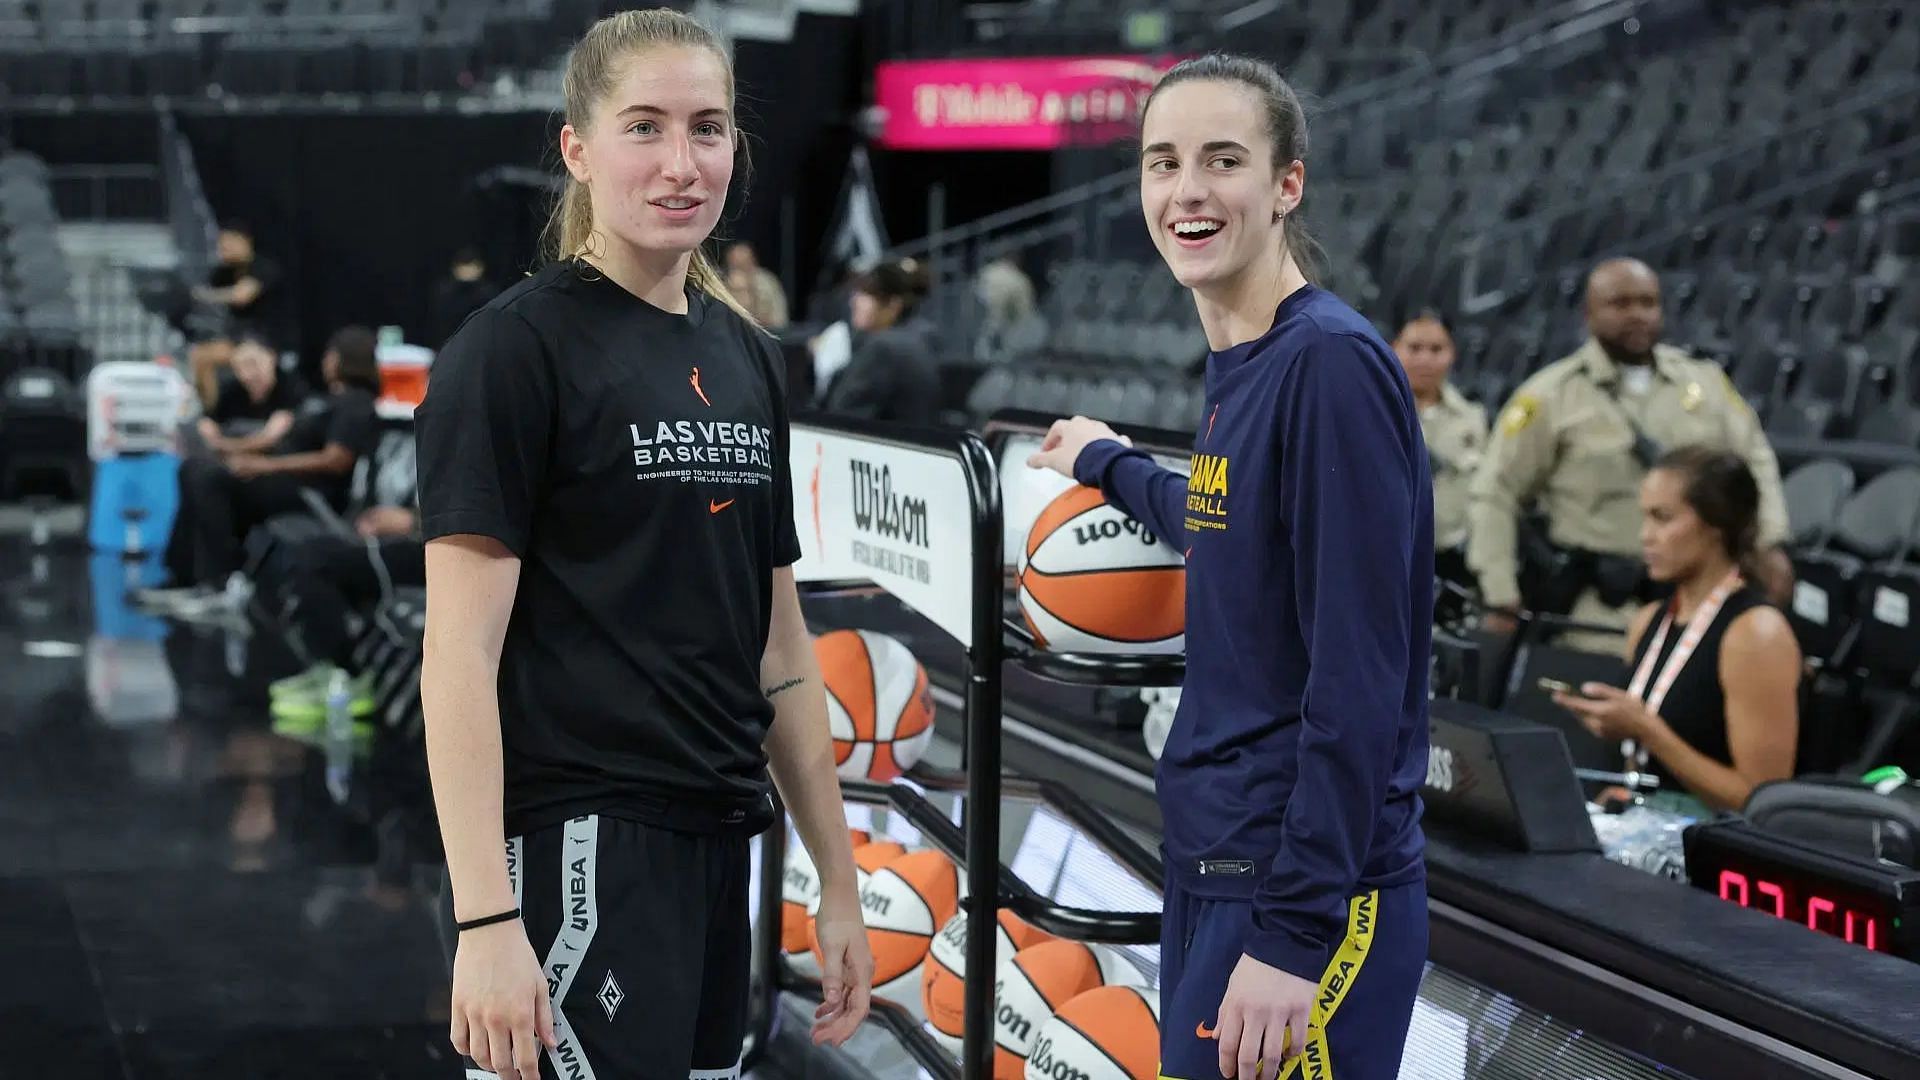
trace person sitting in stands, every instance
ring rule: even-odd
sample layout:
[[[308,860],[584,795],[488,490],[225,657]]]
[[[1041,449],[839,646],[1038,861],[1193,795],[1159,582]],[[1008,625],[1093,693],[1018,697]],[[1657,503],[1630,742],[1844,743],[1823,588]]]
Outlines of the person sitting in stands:
[[[1643,607],[1631,621],[1625,655],[1632,678],[1626,690],[1593,682],[1553,697],[1599,739],[1623,741],[1631,769],[1658,775],[1664,784],[1650,804],[1701,818],[1716,810],[1739,810],[1757,785],[1793,775],[1802,656],[1788,621],[1766,598],[1758,558],[1760,492],[1752,471],[1739,454],[1692,445],[1665,454],[1643,480],[1641,541],[1646,570],[1655,582],[1673,587],[1672,598]]]
[[[196,431],[204,447],[217,454],[254,453],[271,450],[293,427],[295,415],[308,393],[305,385],[294,373],[281,374],[271,340],[264,334],[249,328],[236,335],[231,364],[233,378],[222,381],[213,405],[196,424]]]
[[[217,249],[218,262],[210,271],[207,283],[192,290],[192,298],[202,305],[213,325],[189,349],[190,377],[205,406],[211,408],[217,397],[220,375],[229,364],[235,344],[233,328],[244,323],[272,336],[289,336],[280,271],[276,265],[257,253],[251,228],[239,221],[229,221],[221,226]]]
[[[223,460],[195,457],[181,463],[181,506],[175,529],[183,529],[191,558],[190,591],[177,597],[180,615],[209,614],[231,609],[247,597],[244,583],[236,580],[243,561],[242,541],[251,528],[278,514],[303,511],[308,505],[301,491],[311,489],[336,508],[343,503],[357,462],[372,452],[379,435],[374,403],[380,389],[373,332],[358,326],[338,330],[329,343],[321,365],[329,393],[308,401],[271,454],[244,452],[225,455]]]
[[[926,288],[917,268],[907,263],[883,263],[856,280],[851,303],[852,357],[825,388],[822,409],[838,415],[926,426],[937,423],[940,403],[939,367],[932,351],[932,325],[912,317]]]

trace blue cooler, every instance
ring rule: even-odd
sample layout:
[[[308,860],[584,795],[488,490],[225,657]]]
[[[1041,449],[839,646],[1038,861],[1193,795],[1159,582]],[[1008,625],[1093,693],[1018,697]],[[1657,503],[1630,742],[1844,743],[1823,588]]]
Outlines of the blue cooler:
[[[118,456],[95,461],[88,535],[92,549],[136,555],[164,551],[179,507],[179,457],[173,453],[156,452]]]
[[[87,418],[88,454],[94,464],[88,535],[93,550],[137,556],[165,550],[178,511],[180,458],[177,431],[191,402],[191,391],[182,376],[168,364],[146,361],[116,361],[97,364],[87,378]]]

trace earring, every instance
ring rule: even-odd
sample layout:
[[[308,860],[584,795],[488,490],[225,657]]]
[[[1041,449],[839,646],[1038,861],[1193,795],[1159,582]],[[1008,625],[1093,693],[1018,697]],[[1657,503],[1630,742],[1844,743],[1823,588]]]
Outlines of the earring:
[[[1274,223],[1278,223],[1284,220],[1286,213],[1286,209],[1280,209],[1282,210],[1275,211],[1272,219]]]

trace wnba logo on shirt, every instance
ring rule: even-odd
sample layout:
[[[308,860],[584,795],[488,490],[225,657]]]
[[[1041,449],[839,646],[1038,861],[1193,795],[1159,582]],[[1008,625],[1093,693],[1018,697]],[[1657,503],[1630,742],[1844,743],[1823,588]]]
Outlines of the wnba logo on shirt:
[[[1225,456],[1201,453],[1191,455],[1188,482],[1187,509],[1189,513],[1186,523],[1188,529],[1207,529],[1224,530],[1227,526],[1228,471],[1229,459]]]

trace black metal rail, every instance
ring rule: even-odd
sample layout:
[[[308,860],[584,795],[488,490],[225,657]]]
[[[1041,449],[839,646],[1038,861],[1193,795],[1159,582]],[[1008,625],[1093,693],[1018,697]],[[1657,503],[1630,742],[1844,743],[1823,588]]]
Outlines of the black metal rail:
[[[960,771],[919,768],[909,776],[929,789],[964,792],[959,827],[910,785],[842,782],[843,795],[849,801],[885,806],[903,816],[933,846],[961,865],[968,891],[961,905],[972,927],[991,927],[1004,906],[1040,929],[1066,938],[1113,943],[1147,943],[1159,940],[1159,912],[1112,912],[1055,904],[1033,890],[1002,864],[999,855],[1001,799],[1011,793],[1048,804],[1150,885],[1160,885],[1160,860],[1070,791],[1056,784],[1002,777],[1002,682],[1009,635],[1003,616],[1002,511],[997,467],[985,444],[971,433],[917,432],[860,421],[808,417],[807,427],[882,445],[950,456],[958,463],[967,482],[972,550],[970,561],[971,624],[965,664],[963,765]],[[786,830],[783,819],[763,837],[755,993],[742,1066],[750,1069],[770,1046],[782,989],[818,997],[819,983],[790,970],[778,946]],[[927,1071],[941,1080],[988,1080],[993,1074],[992,978],[970,978],[964,984],[963,1044],[959,1066],[903,1011],[876,1000],[874,1016],[890,1028]],[[993,971],[997,934],[977,931],[968,935],[965,964],[971,972]],[[824,592],[842,593],[859,586],[840,581],[819,583]],[[1080,675],[1090,675],[1104,657],[1072,664]]]

